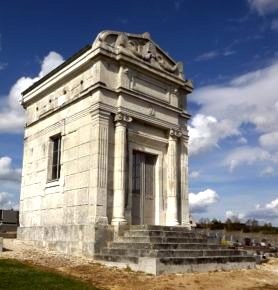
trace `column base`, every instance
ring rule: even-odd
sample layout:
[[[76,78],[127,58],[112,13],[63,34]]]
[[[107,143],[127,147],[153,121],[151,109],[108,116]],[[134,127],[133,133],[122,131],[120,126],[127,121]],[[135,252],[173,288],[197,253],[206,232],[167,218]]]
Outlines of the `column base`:
[[[166,226],[180,226],[180,223],[176,220],[169,220],[171,221],[166,221]]]
[[[123,225],[127,225],[127,220],[124,218],[113,218],[111,222],[111,225],[116,226]]]
[[[190,223],[182,222],[181,226],[190,230],[191,230],[192,226]]]

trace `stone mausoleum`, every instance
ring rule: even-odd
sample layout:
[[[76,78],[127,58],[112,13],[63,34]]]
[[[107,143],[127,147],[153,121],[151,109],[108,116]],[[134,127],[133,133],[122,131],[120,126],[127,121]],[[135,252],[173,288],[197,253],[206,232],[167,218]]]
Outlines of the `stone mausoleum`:
[[[100,33],[92,44],[86,46],[58,67],[38,81],[22,93],[22,104],[26,111],[26,121],[24,143],[23,175],[20,202],[20,225],[18,232],[18,239],[32,241],[37,245],[60,250],[72,254],[95,256],[105,244],[123,230],[134,226],[144,229],[144,225],[155,226],[170,226],[188,231],[190,227],[188,197],[188,138],[187,123],[190,117],[186,109],[187,95],[192,92],[192,82],[185,79],[182,64],[174,60],[151,39],[149,33],[133,34],[110,31],[105,31]]]

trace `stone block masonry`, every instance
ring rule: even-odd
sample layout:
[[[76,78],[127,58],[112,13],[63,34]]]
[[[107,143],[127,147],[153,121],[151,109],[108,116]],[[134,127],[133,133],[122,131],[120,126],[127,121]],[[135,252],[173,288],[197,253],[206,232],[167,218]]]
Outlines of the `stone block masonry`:
[[[190,117],[186,110],[187,96],[193,91],[192,82],[185,79],[182,64],[174,60],[153,41],[148,33],[134,34],[111,31],[104,31],[97,36],[94,42],[83,49],[22,93],[22,104],[26,111],[26,124],[24,136],[24,150],[20,206],[20,225],[18,232],[18,239],[31,241],[40,246],[44,246],[72,254],[92,256],[113,237],[113,231],[122,225],[146,224],[191,227],[189,220],[188,193],[188,136],[187,123]]]

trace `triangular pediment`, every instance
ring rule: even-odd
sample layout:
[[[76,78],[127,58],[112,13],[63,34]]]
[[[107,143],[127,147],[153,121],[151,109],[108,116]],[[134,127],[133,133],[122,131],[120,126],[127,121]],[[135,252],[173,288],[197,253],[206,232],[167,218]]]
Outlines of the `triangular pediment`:
[[[145,62],[155,67],[165,71],[181,78],[183,78],[183,66],[181,62],[176,62],[164,51],[150,38],[150,34],[146,32],[142,34],[133,34],[122,32],[108,31],[104,31],[99,34],[94,43],[92,47],[102,46],[100,45],[104,43],[109,46],[116,49],[120,49],[128,54]]]

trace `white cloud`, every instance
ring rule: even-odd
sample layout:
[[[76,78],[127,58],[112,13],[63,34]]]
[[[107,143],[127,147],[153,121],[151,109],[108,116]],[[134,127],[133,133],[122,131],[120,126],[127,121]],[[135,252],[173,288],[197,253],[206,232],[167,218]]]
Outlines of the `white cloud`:
[[[225,214],[226,218],[226,219],[230,219],[232,222],[239,221],[240,221],[245,217],[244,214],[240,213],[241,214],[235,214],[233,211],[229,210],[228,211],[227,210]]]
[[[0,157],[0,181],[12,181],[19,182],[21,178],[21,169],[12,167],[12,160],[10,157],[6,156],[2,157]]]
[[[51,51],[44,59],[42,62],[41,66],[41,70],[39,74],[39,79],[47,74],[62,63],[64,62],[64,61],[63,57],[59,54],[53,51]]]
[[[250,6],[251,9],[257,12],[261,16],[272,13],[276,11],[278,11],[278,1],[276,0],[248,0],[248,2]]]
[[[236,52],[232,50],[227,50],[223,52],[223,56],[229,56],[235,54]]]
[[[273,176],[275,173],[275,171],[273,167],[272,166],[268,166],[264,168],[261,172],[261,176]]]
[[[196,61],[205,61],[213,59],[219,56],[219,52],[215,50],[214,50],[212,51],[211,51],[204,53],[200,55],[196,58]]]
[[[190,172],[189,176],[192,178],[198,178],[200,175],[200,171],[193,171],[191,172]]]
[[[253,208],[255,209],[250,210],[245,213],[241,213],[237,214],[230,210],[226,211],[226,218],[228,218],[232,220],[233,221],[239,220],[241,221],[245,221],[249,219],[255,219],[261,222],[274,222],[274,223],[278,222],[278,198],[277,198],[265,204],[264,205],[258,204]]]
[[[4,70],[7,66],[9,64],[1,62],[0,63],[0,71]]]
[[[18,209],[18,204],[16,203],[12,200],[13,198],[12,194],[5,192],[0,192],[0,209]]]
[[[240,136],[236,141],[244,144],[246,140],[244,128],[249,123],[257,135],[259,143],[262,147],[248,148],[241,147],[231,152],[225,163],[232,169],[242,163],[251,164],[255,162],[264,160],[276,162],[278,157],[277,135],[278,129],[278,103],[277,99],[278,83],[278,63],[277,61],[264,68],[241,75],[233,79],[227,84],[208,86],[203,87],[193,92],[192,98],[201,108],[198,113],[192,120],[189,127],[190,139],[189,143],[190,153],[195,154],[218,146],[221,140],[233,136]]]
[[[22,131],[25,118],[24,115],[24,111],[19,102],[21,98],[21,92],[23,91],[49,72],[63,62],[62,56],[55,52],[50,52],[44,59],[41,65],[41,69],[37,77],[33,78],[27,77],[23,77],[19,78],[13,86],[12,86],[8,95],[5,99],[5,104],[0,110],[0,132],[14,132],[14,133]]]
[[[217,202],[219,200],[219,196],[218,195],[214,190],[210,189],[206,189],[205,191],[197,193],[189,193],[189,202],[192,214],[193,213],[201,213],[206,212],[208,207],[213,204]]]
[[[258,204],[254,209],[248,212],[245,216],[246,218],[253,219],[257,219],[261,221],[274,221],[278,219],[278,198],[277,198],[272,201],[264,205],[262,205]]]
[[[278,131],[274,131],[276,132],[273,132],[261,135],[259,139],[260,145],[264,148],[273,151],[278,151]]]
[[[226,49],[222,51],[214,50],[207,52],[204,53],[200,55],[195,58],[195,61],[208,61],[216,58],[222,56],[230,56],[236,53],[236,51],[228,49]]]
[[[240,137],[237,141],[238,144],[244,145],[248,143],[248,140],[244,137]]]
[[[188,128],[189,130],[189,137],[190,135],[189,144],[190,154],[195,154],[218,146],[218,141],[232,135],[239,135],[240,133],[230,120],[226,119],[219,121],[215,117],[211,116],[206,116],[202,114],[197,114],[192,120],[191,124]]]
[[[243,164],[251,165],[259,161],[276,161],[276,157],[272,158],[274,157],[267,151],[259,147],[242,146],[231,151],[226,157],[223,163],[223,165],[228,166],[230,170],[231,171],[232,171],[237,167]]]
[[[275,31],[278,31],[278,19],[274,19],[271,24],[271,29]]]
[[[217,120],[222,120],[226,119],[230,120],[235,128],[248,123],[254,124],[257,130],[263,132],[270,132],[278,130],[278,106],[277,102],[278,80],[278,62],[276,62],[265,68],[244,74],[234,79],[229,83],[225,85],[208,86],[198,89],[194,93],[193,91],[192,99],[202,106],[200,113],[207,116],[214,116]]]

